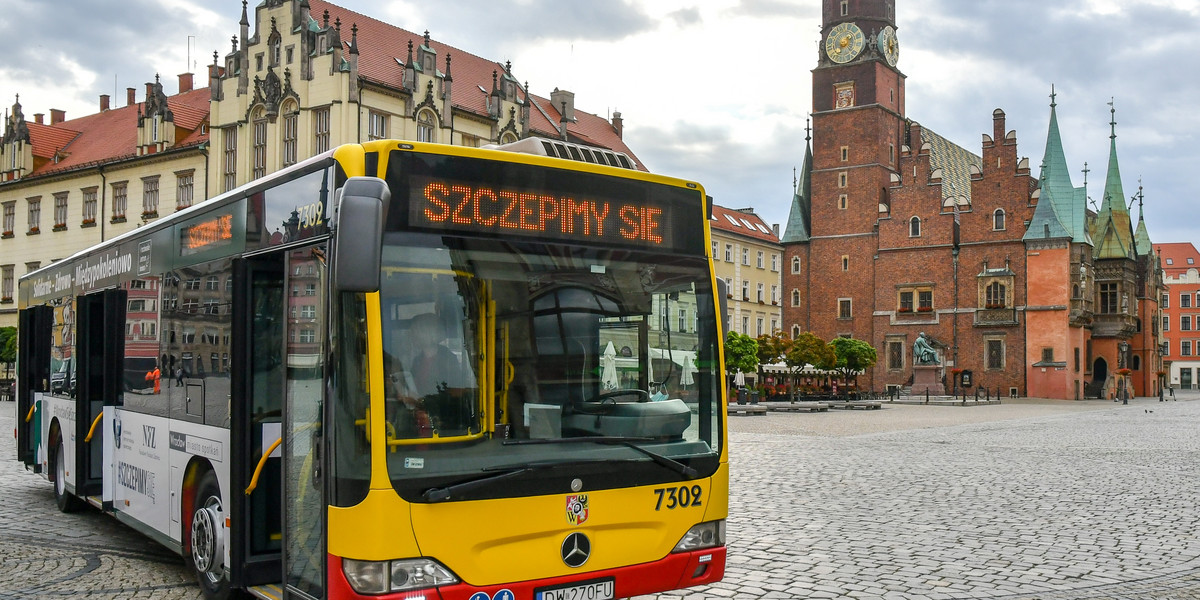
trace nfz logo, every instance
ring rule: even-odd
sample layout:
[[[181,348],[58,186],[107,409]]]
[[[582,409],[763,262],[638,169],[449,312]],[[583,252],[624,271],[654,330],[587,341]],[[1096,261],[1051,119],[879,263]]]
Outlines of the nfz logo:
[[[113,428],[115,444],[115,447],[119,449],[121,446],[121,440],[122,426],[120,418],[113,418]]]
[[[143,437],[144,445],[149,448],[156,448],[156,443],[155,438],[156,434],[156,430],[154,426],[147,425],[143,425]]]

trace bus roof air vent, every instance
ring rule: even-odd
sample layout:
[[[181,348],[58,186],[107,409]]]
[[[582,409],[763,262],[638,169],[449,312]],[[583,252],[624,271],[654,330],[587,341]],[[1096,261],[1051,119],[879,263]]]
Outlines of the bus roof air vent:
[[[507,144],[499,145],[486,145],[485,148],[560,158],[573,161],[612,166],[631,170],[635,169],[634,162],[628,155],[608,149],[542,138],[532,137]]]

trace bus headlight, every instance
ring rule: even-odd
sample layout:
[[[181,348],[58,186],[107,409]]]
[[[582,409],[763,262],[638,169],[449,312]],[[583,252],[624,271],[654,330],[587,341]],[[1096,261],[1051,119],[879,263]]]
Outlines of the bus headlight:
[[[459,579],[448,569],[436,561],[429,559],[407,559],[388,561],[362,561],[350,559],[342,559],[343,571],[348,581],[355,591],[362,594],[382,594],[390,592],[416,590],[457,583]]]
[[[673,552],[686,552],[725,545],[725,534],[726,524],[725,520],[720,520],[698,524],[691,528],[682,538],[675,547]]]

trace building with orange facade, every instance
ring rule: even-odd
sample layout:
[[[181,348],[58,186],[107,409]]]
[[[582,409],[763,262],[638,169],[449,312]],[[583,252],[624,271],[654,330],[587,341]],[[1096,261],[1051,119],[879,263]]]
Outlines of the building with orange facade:
[[[1161,258],[1164,288],[1160,300],[1161,309],[1162,351],[1164,363],[1162,370],[1167,383],[1174,389],[1196,389],[1200,384],[1200,254],[1192,242],[1155,244],[1154,248]]]

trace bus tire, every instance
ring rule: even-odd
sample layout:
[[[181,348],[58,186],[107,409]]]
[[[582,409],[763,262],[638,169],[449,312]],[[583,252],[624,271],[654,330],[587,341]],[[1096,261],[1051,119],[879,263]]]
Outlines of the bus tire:
[[[76,512],[82,508],[83,503],[66,489],[66,472],[64,456],[64,446],[61,436],[56,446],[54,457],[54,492],[56,504],[61,512],[66,513]]]
[[[187,521],[190,532],[190,548],[187,549],[186,562],[195,575],[204,597],[209,600],[225,600],[235,597],[231,592],[230,583],[223,564],[224,554],[221,524],[224,518],[224,512],[218,484],[214,473],[209,471],[201,477],[196,488],[194,508]]]

